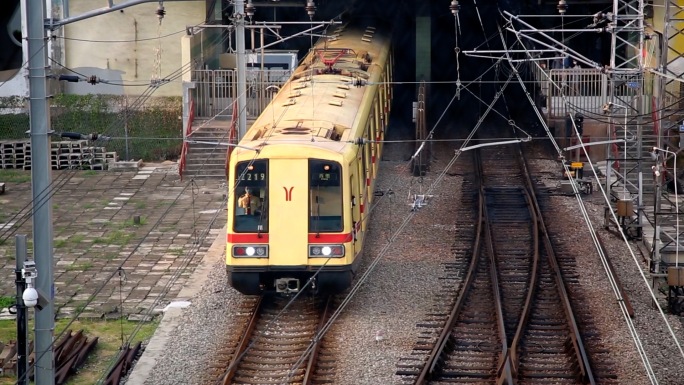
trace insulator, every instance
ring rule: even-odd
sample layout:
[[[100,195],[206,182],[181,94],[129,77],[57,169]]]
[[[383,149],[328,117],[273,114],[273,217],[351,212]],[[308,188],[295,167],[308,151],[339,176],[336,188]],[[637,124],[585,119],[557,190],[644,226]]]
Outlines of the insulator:
[[[557,6],[557,8],[560,14],[563,15],[565,14],[568,8],[568,6],[566,0],[559,0],[559,2]]]
[[[162,3],[161,1],[156,11],[156,14],[161,22],[162,18],[163,19],[166,13],[166,12]]]
[[[249,0],[247,4],[245,6],[245,13],[250,19],[254,16],[256,8],[253,4],[251,0]]]
[[[315,14],[317,8],[314,1],[307,1],[307,3],[305,9],[310,18],[312,19]]]
[[[89,77],[87,81],[89,84],[94,85],[98,83],[99,81],[99,79],[94,75],[93,75]]]
[[[452,0],[450,4],[449,9],[450,9],[452,14],[455,16],[457,15],[460,9],[460,5],[458,1],[456,0]]]

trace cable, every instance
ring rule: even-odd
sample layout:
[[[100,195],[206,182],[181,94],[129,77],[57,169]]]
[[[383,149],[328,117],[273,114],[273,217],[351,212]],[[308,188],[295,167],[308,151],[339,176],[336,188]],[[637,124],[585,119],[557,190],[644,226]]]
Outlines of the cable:
[[[60,339],[66,330],[78,317],[85,309],[86,306],[94,299],[95,295],[101,291],[107,283],[113,277],[109,277],[108,279],[104,281],[102,285],[96,290],[96,294],[91,296],[88,301],[80,312],[74,316],[65,328],[63,332],[58,336],[54,340],[53,344]],[[63,182],[62,184],[58,177],[45,189],[49,188],[51,189],[47,192],[53,195],[56,191],[53,185],[60,181],[61,186],[69,181],[72,176],[76,174],[75,171],[69,175],[69,173],[64,173],[61,179]],[[137,108],[137,105],[140,105],[145,102],[158,87],[149,87],[136,101],[134,104],[134,108]],[[182,76],[184,72],[188,70],[183,68],[189,65],[186,64],[180,69],[173,72],[173,76]],[[139,247],[142,243],[142,240],[129,255],[125,260],[128,260]],[[163,218],[164,218],[172,206],[170,205],[157,223]],[[41,206],[47,202],[48,197],[46,197],[44,201],[40,202]],[[31,216],[31,212],[24,215],[25,218],[29,218]],[[181,192],[174,202],[183,194]],[[124,112],[124,116],[127,116],[128,112]],[[16,232],[18,230],[18,226],[14,231]],[[186,186],[183,191],[188,188]],[[47,354],[46,350],[43,354]],[[34,362],[38,362],[37,358]],[[19,215],[18,212],[15,217]],[[122,263],[120,267],[124,265]],[[34,202],[30,202],[29,205],[32,203]],[[6,238],[2,240],[3,242]],[[116,274],[117,272],[112,273]],[[110,127],[114,125],[112,124]]]
[[[17,219],[21,213],[31,205],[35,206],[34,210],[41,207],[65,184],[76,174],[76,170],[70,173],[66,172],[61,174],[50,183],[41,194],[38,202],[31,201],[12,217],[7,221],[10,222]],[[128,109],[121,114],[122,116],[120,119],[113,122],[105,129],[105,132],[119,123],[127,119],[132,111],[143,105],[156,90],[158,87],[149,86],[136,100]],[[18,230],[20,226],[12,226],[4,229],[0,234],[0,242],[4,242]],[[192,62],[185,64],[179,69],[168,75],[167,78],[179,78],[191,68]],[[32,215],[32,211],[24,213],[20,220],[23,220],[20,225],[26,222]],[[107,136],[100,135],[96,140],[90,143],[94,146],[101,141],[105,141],[102,138]],[[216,47],[225,40],[225,38],[213,46]],[[71,72],[78,73],[70,69]]]
[[[624,303],[621,299],[621,294],[608,270],[607,258],[603,253],[597,239],[596,233],[584,203],[581,198],[577,184],[572,181],[573,190],[586,224],[609,280],[618,304],[632,336],[639,354],[649,377],[652,383],[656,383],[655,375],[649,361],[647,355],[638,335],[636,328],[628,313]],[[670,334],[679,350],[680,354],[684,357],[684,352],[662,308],[651,290],[647,278],[643,272],[639,262],[627,239],[625,233],[621,232],[622,238],[630,253],[645,284],[665,323]],[[557,151],[562,157],[562,153],[548,127],[543,119],[540,120],[549,136],[552,140]],[[576,136],[580,139],[581,147],[587,159],[591,159],[586,147],[582,142],[575,124],[574,119],[572,119]],[[610,199],[600,183],[599,184],[600,189],[607,207],[610,207]],[[589,161],[593,173],[596,180],[599,180],[597,172],[593,162]],[[610,210],[612,218],[617,224],[618,220],[614,211]],[[563,166],[566,172],[569,172],[568,165],[563,162]],[[534,109],[539,113],[535,104],[531,102]],[[562,97],[567,100],[565,94],[561,93]],[[529,97],[529,92],[525,92]],[[521,43],[520,38],[517,39]]]
[[[147,41],[162,39],[176,35],[181,33],[185,33],[188,29],[187,28],[178,31],[156,37],[125,40],[103,40],[87,39],[75,38],[59,36],[57,38],[64,40],[83,42],[94,43],[131,43]],[[193,28],[198,26],[199,24],[188,28]]]

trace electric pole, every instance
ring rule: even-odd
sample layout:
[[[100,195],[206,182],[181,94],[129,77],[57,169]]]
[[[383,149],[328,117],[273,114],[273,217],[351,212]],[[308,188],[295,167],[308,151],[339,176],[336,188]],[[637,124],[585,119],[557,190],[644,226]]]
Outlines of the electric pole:
[[[46,296],[44,305],[36,308],[35,323],[35,383],[41,385],[54,385],[54,353],[52,344],[54,331],[53,289],[52,208],[50,196],[51,168],[50,118],[47,83],[48,43],[44,24],[46,19],[46,4],[44,0],[21,0],[24,35],[26,39],[28,62],[30,136],[32,158],[31,177],[32,183],[34,258],[39,273],[36,283],[36,290]]]

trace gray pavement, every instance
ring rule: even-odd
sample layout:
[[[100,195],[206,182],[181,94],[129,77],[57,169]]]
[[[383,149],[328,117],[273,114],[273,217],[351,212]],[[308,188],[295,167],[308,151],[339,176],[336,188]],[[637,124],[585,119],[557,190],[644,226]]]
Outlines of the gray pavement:
[[[67,183],[60,187],[52,199],[54,239],[54,252],[55,310],[57,318],[71,318],[80,312],[79,319],[119,318],[122,314],[133,320],[145,320],[151,309],[156,313],[175,300],[216,238],[222,235],[225,224],[224,181],[216,179],[180,180],[174,163],[150,164],[137,171],[53,171],[53,179],[71,176]],[[6,193],[0,196],[0,240],[6,238],[6,228],[18,228],[17,234],[27,234],[31,240],[31,219],[22,224],[20,220],[11,218],[31,201],[31,187],[29,181],[20,183],[6,182]],[[0,245],[0,296],[14,296],[15,245],[13,236]],[[30,255],[32,242],[28,242]],[[134,219],[140,217],[139,225]]]

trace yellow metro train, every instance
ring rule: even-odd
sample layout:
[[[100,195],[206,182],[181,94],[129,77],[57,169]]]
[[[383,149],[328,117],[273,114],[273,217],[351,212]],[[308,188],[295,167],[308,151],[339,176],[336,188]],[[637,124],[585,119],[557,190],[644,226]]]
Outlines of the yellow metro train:
[[[226,264],[229,284],[244,294],[257,294],[267,291],[293,293],[308,288],[320,293],[337,293],[349,287],[359,265],[382,147],[390,111],[391,98],[392,60],[389,37],[372,26],[355,26],[349,25],[339,27],[315,46],[248,131],[231,154],[229,165],[228,190],[233,192],[228,201]]]

